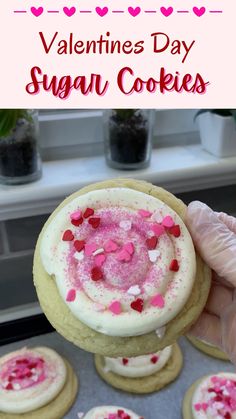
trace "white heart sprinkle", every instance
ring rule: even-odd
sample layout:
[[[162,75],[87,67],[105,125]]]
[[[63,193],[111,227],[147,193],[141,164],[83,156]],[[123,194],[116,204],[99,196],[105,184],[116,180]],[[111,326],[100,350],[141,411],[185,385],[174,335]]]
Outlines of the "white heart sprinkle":
[[[136,296],[142,293],[141,292],[141,291],[139,286],[137,285],[133,285],[135,286],[131,286],[127,291],[128,294]]]
[[[152,218],[155,222],[160,223],[162,222],[163,218],[163,216],[159,213],[154,213]]]
[[[106,373],[110,372],[110,368],[106,366],[103,368],[104,373]]]
[[[83,250],[79,252],[75,252],[74,257],[76,260],[81,261],[84,259],[84,251]]]
[[[14,391],[15,390],[20,390],[21,388],[20,384],[18,383],[17,383],[13,384]]]
[[[104,248],[101,248],[97,249],[97,250],[93,252],[93,256],[95,256],[104,252]]]
[[[105,311],[106,307],[103,305],[99,303],[94,303],[93,306],[94,310],[98,312],[102,312]]]
[[[132,226],[132,222],[129,220],[122,220],[119,224],[120,228],[121,228],[126,231],[129,231],[130,230]]]
[[[38,376],[35,375],[30,378],[35,382],[38,380]]]
[[[162,339],[164,337],[166,330],[166,326],[163,326],[157,329],[156,330],[155,332],[158,338]]]
[[[82,419],[84,416],[84,412],[78,412],[77,415],[79,419]]]
[[[156,261],[160,255],[160,251],[158,250],[149,250],[148,252],[149,258],[151,262],[156,262]]]

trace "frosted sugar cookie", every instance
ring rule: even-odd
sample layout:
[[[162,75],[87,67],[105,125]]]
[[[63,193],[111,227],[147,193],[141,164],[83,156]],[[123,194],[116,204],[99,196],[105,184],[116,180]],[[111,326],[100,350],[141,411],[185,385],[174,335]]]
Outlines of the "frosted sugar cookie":
[[[229,359],[228,355],[219,348],[208,343],[202,340],[201,340],[189,335],[187,335],[188,340],[193,343],[191,344],[204,353],[215,358],[227,361],[229,361]]]
[[[128,409],[122,407],[112,406],[100,406],[92,409],[86,414],[81,418],[86,419],[145,419],[132,411]]]
[[[230,373],[219,373],[217,374],[204,377],[195,382],[188,390],[185,395],[183,402],[183,419],[236,419],[236,374]]]
[[[53,350],[46,347],[37,347],[32,349],[24,348],[6,355],[0,358],[0,418],[3,419],[39,419],[43,418],[52,419],[58,419],[62,418],[72,405],[76,396],[78,386],[77,379],[69,363]]]
[[[134,180],[118,179],[91,185],[70,196],[55,210],[46,223],[37,242],[34,261],[34,281],[41,306],[52,325],[66,338],[86,350],[108,356],[136,356],[158,351],[172,343],[196,320],[206,302],[210,285],[210,271],[195,252],[191,237],[183,221],[186,207],[182,202],[166,191],[151,184]]]
[[[176,344],[169,346],[158,352],[147,355],[140,356],[132,358],[114,358],[104,357],[100,355],[95,355],[95,365],[99,375],[109,384],[116,388],[129,392],[142,394],[154,392],[159,390],[177,378],[182,367],[183,361],[182,354],[178,344]]]

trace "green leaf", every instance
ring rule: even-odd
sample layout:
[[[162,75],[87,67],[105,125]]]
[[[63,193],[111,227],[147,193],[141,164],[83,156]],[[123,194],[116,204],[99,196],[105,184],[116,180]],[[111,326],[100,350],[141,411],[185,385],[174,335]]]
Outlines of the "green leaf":
[[[8,136],[15,127],[18,119],[23,118],[29,120],[30,116],[28,115],[27,110],[7,109],[4,109],[0,110],[0,138]]]

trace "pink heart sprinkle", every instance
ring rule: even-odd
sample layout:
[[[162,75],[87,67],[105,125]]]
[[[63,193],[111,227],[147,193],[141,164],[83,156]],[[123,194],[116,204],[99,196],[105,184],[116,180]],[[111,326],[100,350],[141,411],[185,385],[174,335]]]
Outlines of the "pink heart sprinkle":
[[[136,8],[130,7],[128,7],[128,12],[129,12],[131,16],[135,17],[141,12],[141,8],[139,7],[134,7]]]
[[[102,7],[104,8],[98,7],[95,8],[95,9],[97,13],[100,17],[104,17],[108,12],[108,7]]]
[[[69,302],[73,302],[75,300],[76,296],[76,290],[74,289],[70,289],[67,294],[66,301]]]
[[[128,262],[131,260],[131,255],[124,249],[122,249],[117,255],[117,260],[121,261]]]
[[[167,8],[165,7],[161,7],[161,9],[160,9],[162,14],[166,17],[170,16],[173,12],[173,7],[169,7]]]
[[[200,17],[206,12],[206,8],[204,7],[199,8],[197,7],[193,7],[193,12],[194,12],[196,16]]]
[[[165,306],[165,302],[163,296],[161,294],[157,294],[151,298],[150,303],[152,306],[162,308]]]
[[[82,214],[83,213],[79,210],[76,211],[70,215],[71,220],[79,220],[81,218]]]
[[[109,308],[110,311],[114,314],[118,315],[122,312],[121,303],[118,301],[113,301],[108,308]]]
[[[85,244],[85,254],[86,256],[90,256],[94,253],[93,252],[97,250],[97,245],[94,243],[90,243],[92,244]]]
[[[162,221],[162,225],[165,227],[170,228],[174,226],[175,224],[175,223],[172,217],[170,216],[166,216]]]
[[[100,312],[106,311],[105,310],[105,306],[99,303],[95,303],[93,306],[95,311]]]
[[[165,233],[165,229],[163,225],[158,224],[154,224],[152,227],[152,229],[156,236],[159,237]]]
[[[114,252],[118,249],[118,245],[113,241],[111,240],[109,240],[105,243],[104,248],[107,253]]]
[[[123,250],[127,251],[130,255],[133,255],[134,251],[134,246],[132,242],[130,242],[128,243],[123,246]]]
[[[101,267],[105,261],[106,260],[106,256],[104,254],[100,254],[96,256],[95,257],[95,265],[99,267]]]
[[[66,16],[70,17],[74,15],[76,11],[76,8],[75,7],[67,8],[69,7],[64,7],[63,10]]]
[[[31,12],[35,17],[39,17],[43,12],[44,11],[43,7],[37,7],[39,8],[33,7],[31,7]]]
[[[144,218],[147,218],[151,216],[152,214],[151,212],[143,209],[140,209],[138,212],[138,214]]]

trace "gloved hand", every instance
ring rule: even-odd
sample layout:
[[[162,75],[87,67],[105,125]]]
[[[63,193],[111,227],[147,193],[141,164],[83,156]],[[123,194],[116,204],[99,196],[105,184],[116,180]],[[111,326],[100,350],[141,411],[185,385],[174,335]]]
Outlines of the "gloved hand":
[[[204,310],[197,322],[189,332],[195,336],[221,348],[226,352],[233,363],[236,364],[236,219],[224,213],[218,213],[211,210],[208,206],[201,202],[195,201],[190,204],[187,211],[187,225],[190,231],[195,245],[198,251],[207,264],[212,268],[212,284],[210,294]]]

